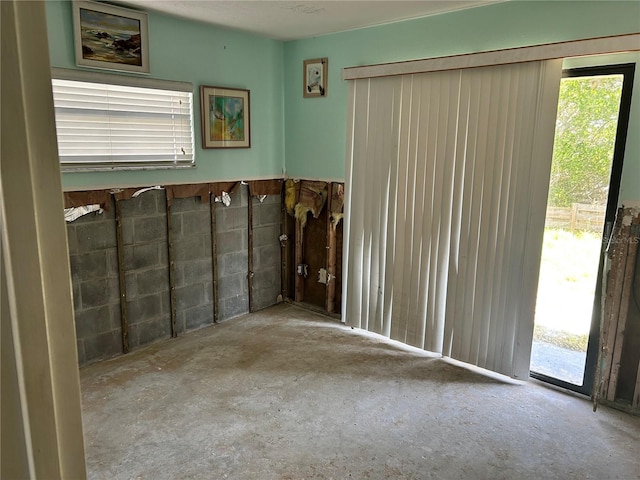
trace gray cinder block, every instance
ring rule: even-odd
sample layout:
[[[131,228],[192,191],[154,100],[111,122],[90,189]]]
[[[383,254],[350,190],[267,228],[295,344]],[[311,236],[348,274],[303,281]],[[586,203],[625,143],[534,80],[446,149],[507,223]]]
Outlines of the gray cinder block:
[[[167,234],[167,226],[166,215],[160,216],[135,218],[133,221],[134,235],[134,241],[136,244],[148,242],[166,242]]]
[[[159,268],[151,269],[136,273],[136,291],[137,295],[145,295],[153,293],[163,292],[169,290],[169,271],[167,267],[162,266]]]
[[[107,257],[107,252],[103,250],[94,252],[76,255],[72,255],[70,258],[70,265],[72,278],[77,281],[84,281],[92,279],[107,277],[108,272]]]
[[[176,289],[175,293],[177,308],[181,310],[201,305],[203,304],[205,300],[204,289],[202,284],[196,284]]]
[[[220,319],[225,320],[229,319],[248,313],[248,294],[243,294],[232,297],[220,300]]]
[[[147,321],[158,317],[162,315],[164,311],[162,303],[161,294],[157,294],[149,295],[129,300],[127,300],[127,309],[128,321],[130,325]]]
[[[161,246],[165,248],[163,244],[153,243],[152,244],[125,246],[124,249],[124,264],[127,271],[140,269],[155,266],[160,264],[160,256],[159,251]]]
[[[248,252],[244,251],[241,252],[229,253],[221,257],[221,261],[219,263],[219,269],[220,277],[224,277],[240,273],[247,273],[248,269]]]
[[[78,250],[81,252],[91,252],[97,250],[116,247],[116,230],[114,221],[99,219],[102,221],[97,221],[76,225],[76,232],[78,243]]]

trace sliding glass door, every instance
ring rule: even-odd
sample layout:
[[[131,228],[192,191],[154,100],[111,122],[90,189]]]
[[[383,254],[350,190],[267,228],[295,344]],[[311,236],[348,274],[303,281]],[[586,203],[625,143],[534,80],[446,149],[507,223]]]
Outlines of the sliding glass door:
[[[565,71],[561,82],[552,167],[536,308],[534,337],[532,349],[531,375],[553,384],[586,394],[591,393],[598,352],[601,308],[603,259],[618,203],[618,195],[626,137],[634,70],[634,65],[583,68]]]

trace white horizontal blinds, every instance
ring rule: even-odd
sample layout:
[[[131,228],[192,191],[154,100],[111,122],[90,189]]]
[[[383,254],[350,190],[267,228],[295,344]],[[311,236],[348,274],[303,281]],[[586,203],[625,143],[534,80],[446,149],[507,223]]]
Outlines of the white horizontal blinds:
[[[527,375],[529,362],[535,293],[551,157],[557,91],[560,81],[560,62],[553,61],[350,81],[350,144],[348,152],[347,185],[348,219],[344,317],[351,324],[390,336],[394,339],[513,376]]]
[[[191,166],[194,158],[193,147],[192,92],[57,79],[52,80],[60,161],[63,168],[113,168],[124,167],[143,168],[167,166]]]

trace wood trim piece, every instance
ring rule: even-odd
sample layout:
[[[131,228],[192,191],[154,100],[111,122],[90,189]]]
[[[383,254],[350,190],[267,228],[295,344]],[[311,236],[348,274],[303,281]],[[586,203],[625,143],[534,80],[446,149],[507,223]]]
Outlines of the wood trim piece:
[[[165,189],[166,197],[166,217],[167,239],[168,256],[169,276],[170,309],[171,330],[171,334],[174,339],[178,336],[177,323],[177,306],[175,288],[175,268],[172,227],[172,215],[173,193],[172,189]]]
[[[295,284],[295,290],[294,297],[296,302],[302,302],[304,298],[304,276],[298,273],[298,266],[303,263],[303,227],[300,221],[295,217],[295,262],[294,266]]]
[[[248,283],[248,304],[250,313],[254,312],[253,297],[253,283],[254,275],[253,266],[254,266],[253,257],[253,201],[251,189],[247,185],[247,193],[248,203],[247,207],[248,223],[248,271],[247,275]]]
[[[328,183],[327,208],[327,278],[326,309],[328,313],[335,313],[336,276],[336,262],[337,258],[336,251],[336,228],[337,224],[333,222],[333,201],[334,183]]]
[[[218,273],[217,252],[217,209],[215,199],[215,195],[211,194],[210,197],[210,214],[211,236],[212,260],[212,278],[213,300],[213,322],[218,324],[219,318],[219,290],[217,274]]]
[[[123,351],[124,355],[130,351],[129,340],[129,330],[127,312],[127,300],[124,261],[124,251],[123,230],[121,209],[119,201],[114,195],[115,209],[116,233],[117,248],[118,272],[120,299],[121,330]]]
[[[80,386],[68,246],[63,215],[63,200],[54,124],[54,109],[51,92],[49,54],[46,32],[46,15],[44,2],[7,1],[0,2],[0,52],[2,68],[1,96],[2,100],[0,153],[2,173],[0,180],[0,237],[3,287],[2,326],[2,401],[12,398],[19,401],[20,413],[6,417],[3,402],[2,437],[8,435],[11,441],[2,443],[2,477],[26,474],[28,478],[67,479],[86,479],[85,457],[82,427]],[[6,364],[14,366],[13,375],[4,376]],[[9,469],[5,463],[13,463]]]

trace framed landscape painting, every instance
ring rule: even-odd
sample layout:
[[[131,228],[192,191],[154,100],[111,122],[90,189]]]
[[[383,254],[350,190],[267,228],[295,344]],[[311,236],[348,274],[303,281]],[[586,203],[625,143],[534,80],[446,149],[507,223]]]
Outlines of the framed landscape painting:
[[[148,18],[146,13],[109,5],[87,1],[73,1],[73,7],[76,65],[137,73],[149,73]]]
[[[207,86],[202,85],[201,88],[202,148],[250,148],[250,90]]]

